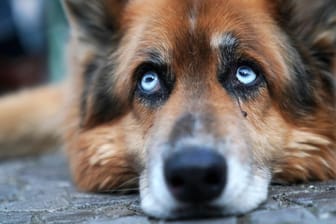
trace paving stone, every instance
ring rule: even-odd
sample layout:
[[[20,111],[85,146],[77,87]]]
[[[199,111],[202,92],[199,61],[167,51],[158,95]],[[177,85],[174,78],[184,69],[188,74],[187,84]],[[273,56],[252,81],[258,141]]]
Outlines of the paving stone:
[[[11,212],[1,211],[0,214],[0,223],[3,224],[30,224],[32,219],[33,213],[31,212],[21,212],[15,211],[17,212]]]
[[[261,224],[266,224],[264,223],[270,224],[287,223],[285,224],[298,223],[317,223],[317,221],[316,217],[307,210],[306,209],[298,208],[289,208],[285,209],[282,209],[274,211],[258,211],[246,216],[244,219],[246,223]]]
[[[162,222],[159,224],[163,223],[164,224],[236,224],[237,222],[237,218],[233,217],[229,218],[214,219],[210,220],[198,220],[180,221]]]
[[[142,214],[139,203],[139,196],[135,194],[131,195],[91,194],[78,192],[73,185],[69,174],[65,157],[59,153],[53,153],[38,157],[0,162],[0,224],[71,224],[75,223],[104,224],[215,224],[254,224],[263,223],[272,224],[295,223],[319,223],[332,224],[336,223],[336,181],[287,186],[277,185],[271,186],[267,202],[254,212],[240,217],[231,217],[208,220],[165,221],[149,219]]]
[[[88,223],[91,224],[151,224],[151,223],[148,219],[148,218],[141,216],[133,216],[131,217],[124,217],[116,219],[111,220],[94,220]]]

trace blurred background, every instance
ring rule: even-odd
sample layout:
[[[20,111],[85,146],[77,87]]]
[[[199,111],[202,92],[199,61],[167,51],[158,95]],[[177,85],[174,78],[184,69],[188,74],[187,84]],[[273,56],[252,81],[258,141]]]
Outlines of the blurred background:
[[[29,87],[38,85],[48,82],[59,82],[65,74],[64,51],[68,36],[68,26],[61,7],[60,0],[0,0],[0,95],[25,87]]]

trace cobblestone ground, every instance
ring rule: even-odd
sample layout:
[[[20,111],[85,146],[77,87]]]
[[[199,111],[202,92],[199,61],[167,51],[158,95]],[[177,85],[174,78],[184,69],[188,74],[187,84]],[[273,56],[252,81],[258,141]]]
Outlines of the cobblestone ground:
[[[149,219],[142,214],[139,205],[139,200],[137,195],[120,196],[87,194],[77,192],[70,180],[65,159],[59,152],[36,158],[5,162],[0,162],[0,223],[41,224],[47,223],[56,224],[60,223],[119,224],[165,224],[165,221]],[[209,220],[179,221],[169,222],[175,224],[179,223],[184,224],[194,223],[199,224],[246,224],[250,223],[254,224],[311,223],[336,223],[336,182],[329,182],[325,183],[314,183],[307,185],[283,186],[271,186],[269,200],[256,211],[241,217],[232,217]]]

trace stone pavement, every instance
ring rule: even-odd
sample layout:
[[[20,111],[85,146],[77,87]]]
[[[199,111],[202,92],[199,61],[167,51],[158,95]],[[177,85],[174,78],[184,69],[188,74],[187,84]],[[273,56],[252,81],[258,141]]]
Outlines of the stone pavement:
[[[58,153],[52,153],[41,157],[4,162],[0,162],[0,223],[39,224],[49,223],[54,224],[71,224],[78,223],[101,224],[165,224],[165,221],[147,219],[141,212],[139,205],[139,199],[137,195],[120,196],[112,195],[86,194],[77,192],[70,180],[65,158]],[[272,224],[295,223],[317,223],[336,224],[336,181],[326,183],[317,183],[305,185],[285,186],[271,186],[269,200],[257,210],[244,216],[223,218],[211,220],[180,221],[168,222],[174,224],[189,224],[193,223],[200,224]]]

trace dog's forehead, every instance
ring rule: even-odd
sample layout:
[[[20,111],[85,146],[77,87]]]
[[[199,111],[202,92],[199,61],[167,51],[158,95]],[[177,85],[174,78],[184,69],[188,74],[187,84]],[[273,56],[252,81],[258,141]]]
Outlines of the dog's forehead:
[[[131,27],[136,27],[134,30],[140,38],[141,42],[144,46],[148,43],[162,45],[157,48],[168,50],[186,48],[185,43],[191,43],[196,40],[202,43],[193,42],[199,46],[206,43],[208,46],[219,44],[218,41],[223,34],[230,33],[241,33],[252,34],[255,27],[257,27],[257,23],[264,23],[265,20],[269,20],[268,3],[264,0],[186,0],[182,1],[178,0],[158,0],[154,1],[144,0],[134,0],[129,9],[130,13],[126,13],[126,21],[131,21]]]
[[[150,0],[132,0],[130,6],[133,15],[137,15],[141,18],[140,20],[154,21],[161,25],[165,24],[170,26],[186,24],[192,28],[196,28],[196,25],[206,25],[210,28],[217,28],[219,29],[229,25],[229,23],[234,17],[244,19],[244,17],[254,17],[269,11],[270,7],[269,1],[265,0],[186,0],[182,1],[178,0],[158,0],[154,1]]]
[[[224,51],[220,48],[223,43],[229,45],[239,43],[238,54],[243,53],[250,58],[258,58],[259,64],[282,73],[286,73],[282,57],[282,40],[278,29],[270,11],[270,3],[266,0],[160,0],[154,1],[146,0],[133,0],[124,12],[123,25],[126,31],[118,52],[120,61],[116,73],[121,74],[130,73],[140,65],[144,63],[159,60],[170,67],[176,76],[183,76],[201,75],[205,77],[215,74],[218,68],[219,54]],[[270,70],[270,74],[275,73]]]

